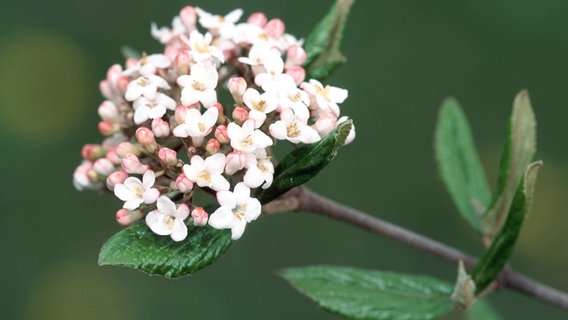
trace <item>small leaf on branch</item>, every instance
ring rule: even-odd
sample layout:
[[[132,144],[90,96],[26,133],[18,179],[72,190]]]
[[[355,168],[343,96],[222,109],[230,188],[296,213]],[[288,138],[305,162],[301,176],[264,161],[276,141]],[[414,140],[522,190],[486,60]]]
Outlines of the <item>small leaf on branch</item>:
[[[115,234],[103,245],[99,257],[99,265],[114,265],[130,267],[155,275],[160,275],[170,278],[175,278],[193,273],[207,266],[217,260],[232,244],[230,230],[219,230],[208,227],[189,227],[189,233],[186,239],[180,242],[175,242],[169,237],[160,236],[155,234],[142,222],[122,230]]]
[[[473,268],[471,272],[473,280],[475,281],[477,294],[481,293],[497,276],[506,264],[512,253],[517,239],[526,216],[530,213],[530,209],[533,201],[534,188],[536,181],[538,170],[542,165],[540,160],[529,165],[519,184],[510,208],[506,221],[493,240],[490,246],[484,253]]]
[[[275,170],[273,184],[267,189],[262,191],[256,196],[262,204],[267,203],[293,188],[305,183],[315,176],[326,166],[332,161],[340,147],[344,145],[346,139],[352,127],[352,121],[348,120],[340,124],[323,139],[315,143],[301,147],[289,153],[279,164]]]
[[[481,163],[475,147],[469,125],[465,116],[457,101],[452,98],[447,98],[442,105],[435,134],[435,150],[439,171],[448,191],[460,213],[476,231],[481,231],[480,218],[490,201],[491,195]]]
[[[500,163],[500,167],[498,179],[491,203],[491,205],[482,218],[481,223],[484,234],[491,236],[495,235],[505,221],[518,186],[528,165],[533,161],[536,150],[536,122],[527,91],[523,90],[516,96],[511,117],[504,149]]]
[[[325,309],[352,319],[374,319],[378,320],[397,319],[415,320],[428,319],[433,319],[451,310],[453,306],[450,296],[452,292],[452,285],[446,282],[427,277],[383,272],[343,267],[325,266],[311,266],[300,268],[292,268],[283,270],[278,273],[299,291],[312,299]]]
[[[340,65],[345,62],[345,58],[340,50],[343,32],[349,12],[354,0],[337,0],[325,17],[321,20],[307,37],[304,47],[307,54],[307,58],[303,66],[305,68],[309,78],[321,80],[327,77]]]
[[[129,46],[124,45],[124,46],[121,47],[121,52],[124,58],[127,59],[133,58],[135,59],[139,59],[143,56],[142,55],[140,52]]]

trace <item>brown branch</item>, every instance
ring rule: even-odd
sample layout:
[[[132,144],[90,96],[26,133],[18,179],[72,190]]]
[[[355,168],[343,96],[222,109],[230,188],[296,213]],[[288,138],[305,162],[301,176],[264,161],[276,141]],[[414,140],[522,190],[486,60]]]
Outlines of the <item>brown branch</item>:
[[[262,207],[265,215],[288,211],[303,211],[321,215],[347,223],[405,244],[409,246],[426,252],[456,264],[460,261],[464,261],[465,266],[471,267],[475,264],[476,258],[457,249],[416,233],[357,210],[343,205],[315,193],[304,187],[297,187],[276,200]],[[543,284],[524,275],[516,272],[509,268],[505,268],[496,279],[497,288],[507,288],[521,293],[560,308],[568,310],[568,294]]]

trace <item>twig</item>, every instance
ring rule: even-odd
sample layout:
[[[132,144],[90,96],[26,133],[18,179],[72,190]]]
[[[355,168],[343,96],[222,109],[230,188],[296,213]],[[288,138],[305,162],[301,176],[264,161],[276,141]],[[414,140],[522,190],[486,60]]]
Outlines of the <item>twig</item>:
[[[264,206],[263,214],[272,214],[287,211],[303,211],[321,215],[350,224],[391,239],[457,264],[461,259],[466,266],[470,267],[474,265],[476,258],[457,249],[416,233],[357,210],[340,204],[330,199],[324,197],[304,187],[299,187],[292,190],[278,199]],[[516,272],[509,268],[505,268],[496,279],[498,288],[508,288],[560,308],[568,310],[568,294],[543,284],[524,275]]]

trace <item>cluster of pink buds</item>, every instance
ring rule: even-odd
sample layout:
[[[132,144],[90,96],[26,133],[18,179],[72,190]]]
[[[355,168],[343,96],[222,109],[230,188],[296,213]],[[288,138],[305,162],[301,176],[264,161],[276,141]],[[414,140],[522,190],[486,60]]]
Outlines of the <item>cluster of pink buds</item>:
[[[113,192],[125,204],[116,214],[117,221],[125,226],[143,218],[152,231],[160,235],[169,235],[175,241],[184,240],[188,233],[187,225],[208,226],[219,229],[231,229],[233,239],[240,238],[248,222],[255,220],[261,214],[261,205],[251,192],[256,188],[269,188],[273,180],[274,166],[270,148],[279,140],[287,140],[294,144],[310,144],[318,141],[348,118],[340,116],[339,104],[347,98],[347,90],[323,85],[318,81],[305,79],[306,73],[302,66],[307,58],[301,41],[286,33],[284,23],[278,19],[268,20],[263,13],[253,13],[245,23],[238,23],[243,10],[237,9],[224,16],[213,15],[200,9],[187,6],[173,19],[172,28],[152,26],[151,34],[165,46],[164,52],[127,59],[124,68],[117,64],[110,67],[105,80],[100,82],[100,90],[106,99],[98,109],[101,120],[98,126],[100,133],[107,137],[102,143],[85,145],[82,151],[83,161],[74,172],[74,183],[77,189],[92,189]],[[208,212],[193,199],[198,190],[215,196],[219,206],[214,212]],[[351,141],[356,133],[352,130],[346,143]]]

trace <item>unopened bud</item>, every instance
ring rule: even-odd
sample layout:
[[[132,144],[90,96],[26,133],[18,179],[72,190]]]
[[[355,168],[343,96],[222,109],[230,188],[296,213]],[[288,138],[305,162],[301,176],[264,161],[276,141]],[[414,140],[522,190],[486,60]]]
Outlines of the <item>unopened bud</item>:
[[[286,74],[290,75],[294,80],[296,84],[296,85],[300,85],[304,80],[306,75],[305,69],[303,67],[299,66],[292,66],[286,70]]]
[[[119,78],[122,77],[122,67],[118,64],[114,64],[107,70],[106,79],[111,86],[116,86]]]
[[[110,175],[115,169],[114,164],[109,160],[105,158],[100,158],[94,162],[93,167],[96,172],[101,175],[106,176]]]
[[[227,127],[224,125],[220,125],[216,127],[214,135],[215,135],[215,137],[220,143],[225,144],[229,143],[230,139],[227,132]]]
[[[91,160],[93,161],[102,157],[105,155],[105,150],[101,145],[95,144],[87,144],[82,147],[82,148],[81,152],[82,156],[85,160]]]
[[[303,64],[305,61],[307,57],[305,50],[301,47],[296,45],[293,45],[288,48],[287,53],[287,59],[286,63],[291,65],[295,65],[299,66]]]
[[[124,226],[127,226],[141,219],[143,216],[142,212],[138,210],[132,211],[130,211],[125,209],[121,209],[117,211],[116,215],[116,219],[118,223]]]
[[[117,155],[121,158],[123,158],[128,154],[134,154],[139,156],[140,152],[139,148],[132,144],[128,142],[121,142],[121,143],[117,145],[116,150]]]
[[[155,140],[153,132],[149,128],[143,127],[139,127],[136,131],[135,135],[138,142],[142,145],[150,152],[155,152],[157,148],[157,144]]]
[[[107,120],[103,120],[98,123],[98,129],[102,135],[107,136],[109,136],[113,134],[119,130],[120,128],[118,125],[112,122]]]
[[[196,226],[204,226],[207,224],[208,218],[208,213],[201,207],[197,207],[192,210],[191,215]]]
[[[275,18],[276,19],[271,19],[266,25],[264,28],[267,36],[274,39],[278,39],[283,35],[285,30],[285,26],[282,20]]]
[[[175,166],[178,162],[177,156],[177,152],[174,150],[167,148],[163,147],[165,148],[161,148],[158,152],[158,156],[161,162],[168,166]]]
[[[248,112],[245,108],[241,107],[235,107],[235,108],[232,113],[232,116],[235,122],[240,125],[245,122],[248,118]]]
[[[109,82],[105,80],[103,80],[99,82],[99,90],[103,96],[104,97],[108,99],[112,99],[114,94],[113,90]]]
[[[193,187],[193,182],[186,177],[185,174],[181,173],[176,179],[175,186],[176,184],[177,189],[183,193],[187,193],[191,191]]]
[[[161,119],[161,118],[157,118],[152,121],[151,127],[152,125],[152,130],[156,138],[157,137],[166,137],[170,135],[170,128],[167,122]]]
[[[212,155],[218,152],[220,148],[220,143],[217,139],[213,138],[211,138],[207,143],[205,148],[208,154]]]
[[[126,172],[122,171],[115,171],[108,176],[106,180],[106,184],[108,189],[112,191],[117,184],[123,184],[126,179],[128,176]]]
[[[123,76],[119,78],[116,86],[120,92],[125,93],[128,85],[129,84],[131,80],[127,77],[125,76]]]
[[[119,115],[118,110],[116,106],[113,102],[107,100],[103,102],[102,102],[99,107],[98,109],[98,113],[101,118],[101,119],[111,121],[115,120],[119,118]]]
[[[114,164],[116,165],[120,164],[122,160],[121,157],[119,157],[116,151],[118,149],[115,147],[110,147],[107,151],[105,157],[109,160]]]
[[[262,28],[263,27],[266,25],[267,19],[266,15],[260,12],[256,12],[256,13],[251,14],[247,20],[247,23],[255,25]]]
[[[230,92],[234,99],[236,104],[242,104],[243,102],[243,95],[247,88],[247,84],[245,79],[242,77],[234,77],[229,80],[228,85]]]
[[[190,68],[191,56],[188,50],[179,50],[175,58],[175,63],[178,70],[179,75],[184,75],[189,73]]]
[[[140,61],[138,59],[131,57],[130,57],[126,59],[125,64],[125,68],[128,69],[136,68],[139,64]],[[144,51],[143,56],[142,60],[143,59],[145,59],[146,55]]]
[[[188,33],[189,32],[193,31],[196,27],[197,14],[195,9],[190,6],[186,6],[180,10],[179,16],[183,24],[187,29]]]
[[[136,155],[130,153],[126,155],[125,155],[123,159],[122,158],[121,166],[124,171],[131,174],[144,174],[147,169],[148,171],[149,167],[149,166],[141,163]]]
[[[174,117],[175,123],[179,124],[184,123],[185,123],[185,119],[187,111],[187,107],[182,105],[180,105],[176,107]]]
[[[175,60],[177,56],[180,51],[180,49],[178,49],[175,47],[171,46],[167,46],[164,51],[164,55],[171,61],[175,61]]]
[[[237,171],[243,169],[246,163],[246,154],[242,152],[238,151],[234,151],[226,155],[226,162],[225,173],[228,175],[232,175]]]

